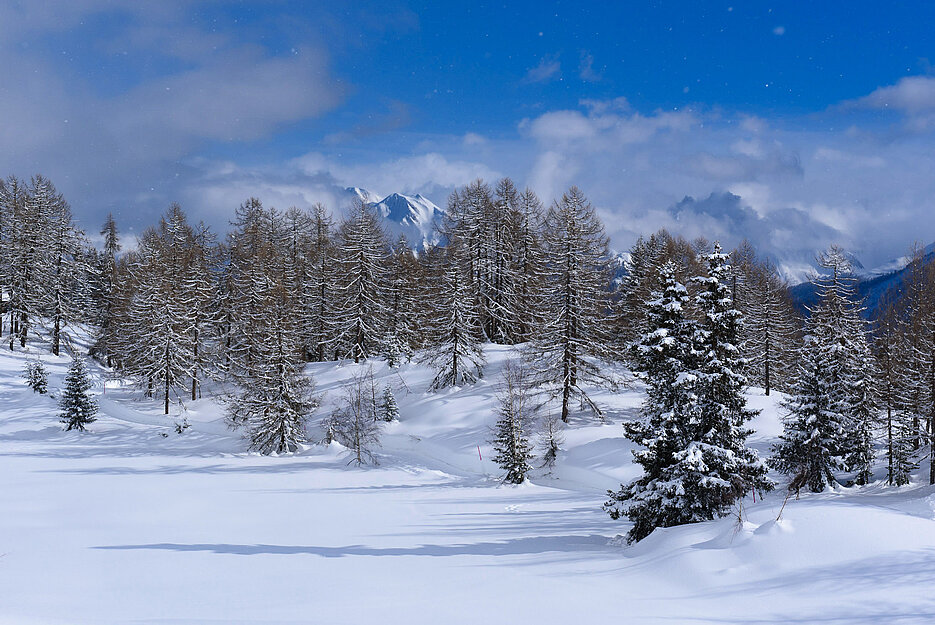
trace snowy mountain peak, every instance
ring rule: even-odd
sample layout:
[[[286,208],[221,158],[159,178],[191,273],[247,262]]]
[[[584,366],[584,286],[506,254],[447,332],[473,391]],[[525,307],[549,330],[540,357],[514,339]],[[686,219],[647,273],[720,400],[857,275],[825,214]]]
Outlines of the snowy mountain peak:
[[[367,204],[372,204],[377,202],[380,200],[379,196],[374,194],[367,190],[359,187],[346,187],[345,191]]]
[[[358,187],[346,187],[345,191],[354,199],[358,199],[379,212],[383,218],[391,239],[396,239],[400,234],[404,234],[416,250],[434,246],[438,243],[438,236],[434,228],[444,213],[443,209],[421,194],[407,195],[400,193],[393,193],[382,198],[365,189]]]

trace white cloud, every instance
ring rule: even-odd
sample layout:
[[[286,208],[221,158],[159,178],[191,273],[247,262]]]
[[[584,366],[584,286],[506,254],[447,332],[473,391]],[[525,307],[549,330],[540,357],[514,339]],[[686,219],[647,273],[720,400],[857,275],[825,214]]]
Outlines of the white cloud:
[[[925,132],[935,128],[935,77],[923,76],[909,76],[899,80],[896,84],[878,88],[866,96],[844,103],[844,108],[860,108],[884,111],[892,111],[900,113],[905,117],[907,125],[911,130]]]
[[[529,69],[523,78],[522,82],[527,83],[540,83],[549,82],[561,76],[561,65],[557,56],[545,56],[540,60],[539,64]]]

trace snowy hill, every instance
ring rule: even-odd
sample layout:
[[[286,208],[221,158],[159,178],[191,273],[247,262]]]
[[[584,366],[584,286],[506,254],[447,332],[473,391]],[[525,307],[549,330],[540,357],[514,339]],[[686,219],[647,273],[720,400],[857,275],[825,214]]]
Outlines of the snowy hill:
[[[357,187],[349,187],[344,190],[351,199],[357,199],[374,208],[383,216],[385,226],[393,242],[402,234],[406,235],[409,242],[416,250],[421,250],[438,244],[439,240],[436,230],[436,226],[444,215],[444,210],[422,195],[416,194],[411,196],[398,193],[394,193],[382,198],[364,189]]]
[[[608,413],[606,425],[577,414],[566,430],[562,454],[552,475],[538,469],[530,483],[518,487],[500,486],[489,442],[500,372],[514,349],[487,345],[487,377],[476,385],[429,394],[430,371],[412,363],[393,371],[378,361],[371,366],[378,389],[390,384],[400,405],[400,421],[385,426],[378,467],[353,468],[340,445],[312,445],[293,455],[272,458],[244,452],[245,442],[223,423],[221,405],[207,397],[162,417],[159,405],[92,364],[101,414],[88,433],[61,432],[54,398],[32,394],[20,377],[27,354],[0,350],[0,473],[3,477],[4,512],[0,517],[0,623],[269,623],[386,624],[567,623],[589,615],[596,622],[657,623],[929,623],[935,616],[935,601],[928,590],[935,578],[935,488],[917,485],[896,489],[877,483],[787,501],[777,491],[762,501],[745,498],[742,524],[733,518],[661,530],[630,548],[614,539],[629,527],[601,512],[606,490],[638,475],[619,423],[634,416],[643,396],[640,388],[592,394]],[[308,365],[324,398],[310,428],[315,439],[349,379],[372,365],[343,362]],[[778,400],[753,389],[747,399],[760,412],[751,443],[764,455],[779,433]],[[50,388],[56,394],[69,360],[40,353],[51,373]],[[173,425],[184,413],[193,427],[178,435]]]

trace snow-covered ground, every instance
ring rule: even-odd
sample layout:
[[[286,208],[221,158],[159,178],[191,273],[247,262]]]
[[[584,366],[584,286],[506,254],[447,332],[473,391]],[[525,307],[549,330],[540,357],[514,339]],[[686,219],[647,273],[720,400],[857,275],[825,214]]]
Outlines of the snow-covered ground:
[[[497,376],[511,350],[490,346],[487,380],[471,387],[428,395],[429,372],[413,364],[392,372],[381,362],[373,365],[378,384],[392,384],[402,412],[400,422],[386,426],[378,467],[354,468],[337,446],[314,445],[290,457],[264,457],[244,452],[244,440],[224,427],[219,406],[209,398],[186,406],[191,428],[180,436],[158,405],[113,381],[96,386],[102,414],[88,433],[62,432],[54,399],[32,394],[21,378],[25,355],[0,351],[0,616],[2,623],[206,623],[437,624],[462,623],[935,623],[935,490],[927,486],[888,489],[880,483],[790,500],[777,523],[782,494],[744,503],[744,523],[734,518],[664,530],[629,548],[612,539],[628,528],[600,510],[607,490],[637,475],[619,422],[633,415],[641,400],[639,389],[595,395],[607,409],[608,425],[581,415],[568,427],[564,452],[554,473],[518,487],[500,486],[489,443]],[[359,366],[309,365],[325,398],[317,423]],[[753,442],[764,453],[780,430],[776,401],[753,390],[750,403],[761,410]],[[50,387],[57,394],[69,360],[41,355],[52,372]]]

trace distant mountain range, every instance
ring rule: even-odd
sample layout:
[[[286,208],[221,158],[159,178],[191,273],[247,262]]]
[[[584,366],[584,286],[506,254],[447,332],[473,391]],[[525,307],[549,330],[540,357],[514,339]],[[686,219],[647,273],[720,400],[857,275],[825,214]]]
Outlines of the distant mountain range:
[[[866,317],[872,318],[877,311],[891,296],[895,296],[907,278],[910,257],[902,257],[870,270],[865,269],[858,259],[850,257],[854,269],[853,274],[857,281],[857,293],[864,301]],[[790,291],[797,305],[803,310],[817,303],[818,296],[816,287],[812,282],[806,281],[791,287]],[[924,258],[926,264],[935,260],[935,242],[924,249]]]
[[[420,193],[411,196],[398,193],[393,193],[383,198],[359,187],[347,187],[345,191],[349,200],[358,199],[379,212],[384,219],[384,223],[392,242],[404,234],[412,247],[417,250],[423,250],[438,244],[439,238],[435,228],[446,212]]]

